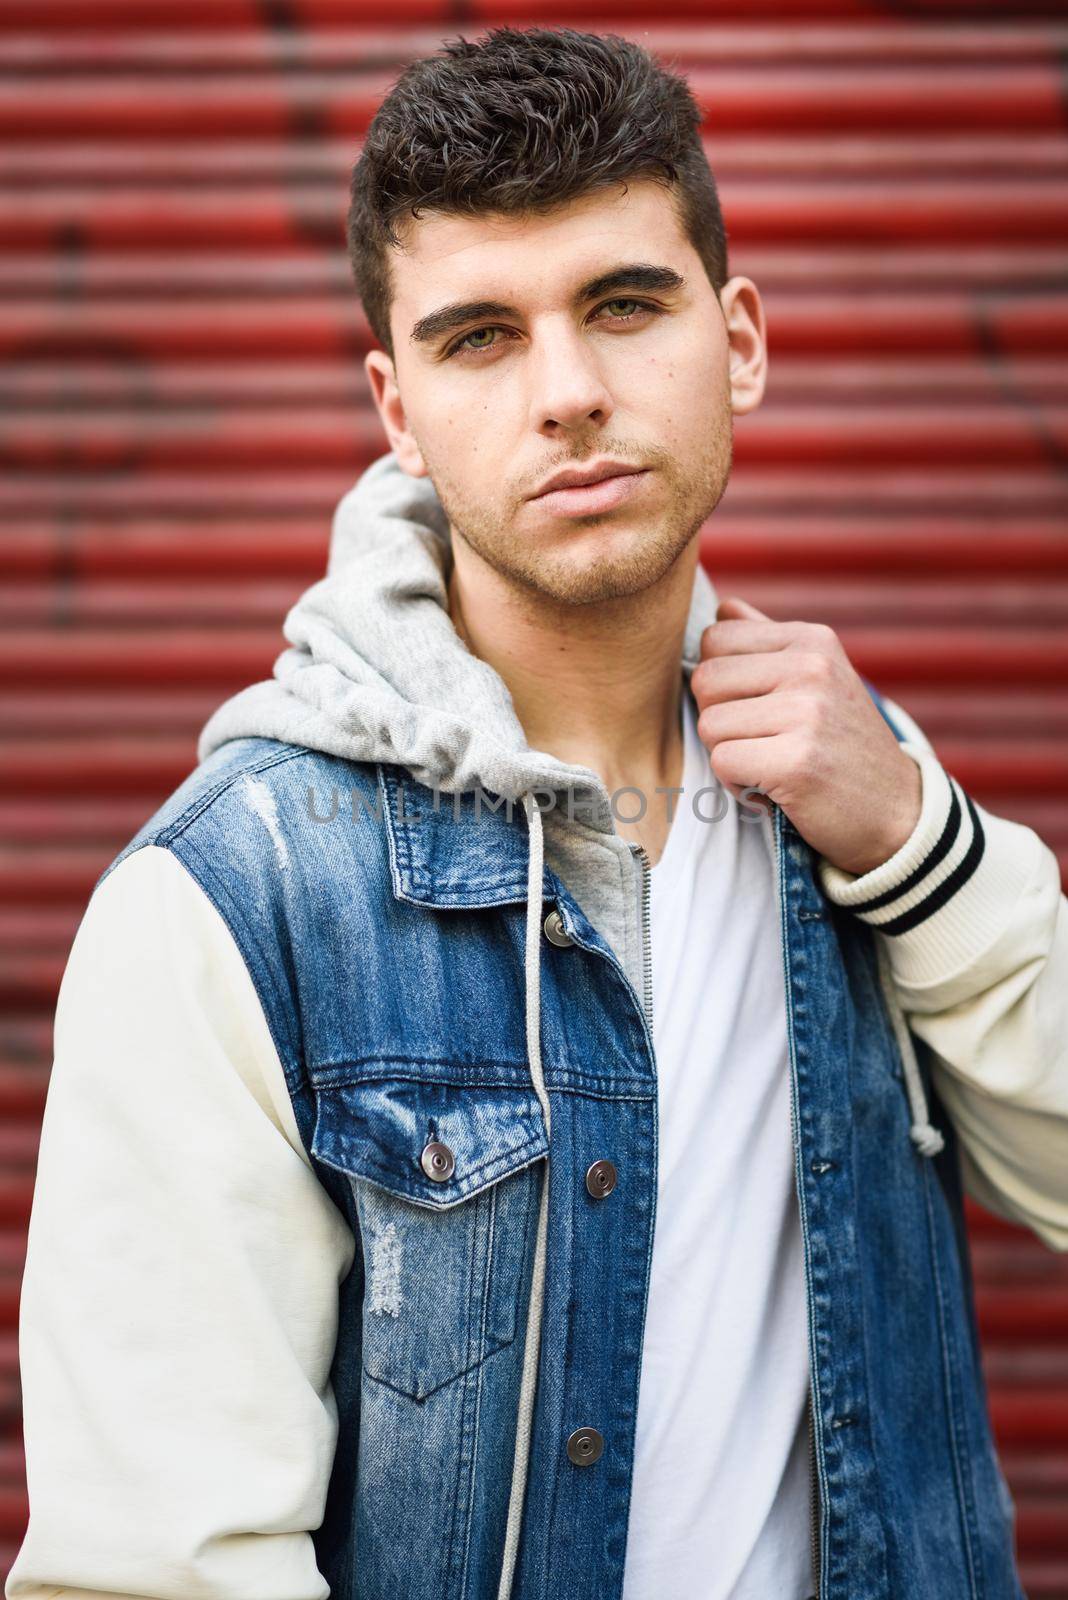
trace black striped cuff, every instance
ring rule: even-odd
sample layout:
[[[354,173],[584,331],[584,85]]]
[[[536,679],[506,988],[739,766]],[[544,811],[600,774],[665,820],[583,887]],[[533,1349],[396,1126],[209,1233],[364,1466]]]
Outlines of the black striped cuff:
[[[820,856],[817,869],[825,896],[890,937],[894,973],[903,981],[922,984],[956,970],[970,951],[984,947],[982,939],[995,937],[1007,904],[1013,904],[1019,891],[1019,873],[1031,865],[1030,830],[991,815],[977,806],[931,751],[905,741],[899,746],[922,768],[922,809],[912,834],[891,858],[862,875],[847,873]]]

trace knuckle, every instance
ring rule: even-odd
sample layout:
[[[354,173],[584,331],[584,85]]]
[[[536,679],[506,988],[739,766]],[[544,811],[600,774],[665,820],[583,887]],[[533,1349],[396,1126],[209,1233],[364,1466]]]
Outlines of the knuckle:
[[[787,746],[786,759],[792,771],[798,773],[806,770],[812,758],[812,754],[818,743],[815,719],[811,717],[797,721]]]
[[[704,741],[712,737],[714,730],[714,719],[712,707],[706,707],[698,716],[696,725],[699,736]]]
[[[713,757],[711,763],[714,774],[721,783],[728,784],[734,780],[732,765],[728,757],[722,750],[718,750]]]
[[[805,673],[808,680],[818,686],[825,686],[831,682],[835,674],[835,665],[830,655],[817,651],[811,651],[806,654],[805,663]]]
[[[710,658],[703,658],[694,668],[691,675],[691,689],[696,699],[710,692],[713,663]]]

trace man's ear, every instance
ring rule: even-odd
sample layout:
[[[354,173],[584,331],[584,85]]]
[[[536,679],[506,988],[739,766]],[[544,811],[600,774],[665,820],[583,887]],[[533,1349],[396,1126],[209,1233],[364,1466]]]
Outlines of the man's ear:
[[[758,289],[750,278],[735,275],[724,285],[719,294],[729,345],[729,376],[732,410],[735,415],[743,415],[756,409],[763,399],[767,376],[767,351],[764,309]]]
[[[409,428],[400,395],[393,362],[383,349],[373,348],[365,355],[364,364],[373,399],[391,447],[402,469],[414,478],[428,476],[428,470],[418,446]]]

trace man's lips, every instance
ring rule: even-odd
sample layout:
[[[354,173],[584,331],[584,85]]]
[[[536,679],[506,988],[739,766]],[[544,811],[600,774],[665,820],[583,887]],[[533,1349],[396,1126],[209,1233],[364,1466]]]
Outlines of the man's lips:
[[[628,500],[637,492],[650,475],[648,469],[638,469],[603,478],[591,484],[554,489],[533,498],[529,503],[556,516],[572,516],[593,515],[610,510]]]

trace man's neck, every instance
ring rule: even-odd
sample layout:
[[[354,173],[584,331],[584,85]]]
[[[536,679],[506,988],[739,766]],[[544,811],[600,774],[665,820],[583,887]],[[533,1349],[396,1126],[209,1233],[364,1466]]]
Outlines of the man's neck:
[[[645,846],[653,862],[660,856],[673,809],[658,790],[682,783],[683,745],[680,728],[682,681],[680,664],[698,554],[696,538],[658,583],[635,595],[587,605],[570,605],[518,589],[471,552],[461,551],[449,577],[449,611],[455,628],[472,653],[494,668],[507,685],[529,745],[567,763],[592,767],[616,797],[616,827],[622,835]]]

